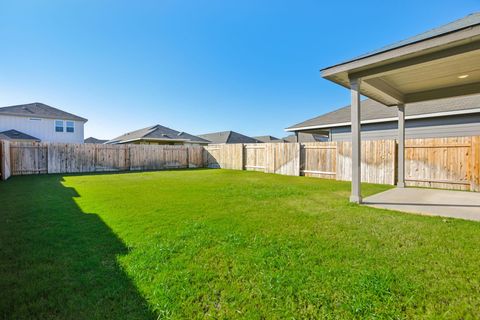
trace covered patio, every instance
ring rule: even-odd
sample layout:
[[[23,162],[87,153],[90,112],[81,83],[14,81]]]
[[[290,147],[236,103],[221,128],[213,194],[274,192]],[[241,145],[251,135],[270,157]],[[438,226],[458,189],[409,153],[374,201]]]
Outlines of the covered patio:
[[[480,193],[475,192],[455,191],[434,189],[406,188],[395,188],[390,190],[370,196],[364,199],[363,203],[372,207],[414,213],[424,215],[439,216],[453,218],[458,218],[468,220],[480,221]]]
[[[480,13],[475,13],[456,21],[342,63],[337,64],[321,70],[322,77],[350,89],[351,97],[352,162],[352,185],[350,202],[362,203],[361,186],[361,131],[360,133],[362,105],[361,96],[366,96],[383,104],[398,109],[398,152],[397,187],[401,188],[405,187],[405,104],[430,100],[480,93]],[[475,181],[480,184],[480,177],[475,177]],[[472,165],[479,167],[478,162]]]

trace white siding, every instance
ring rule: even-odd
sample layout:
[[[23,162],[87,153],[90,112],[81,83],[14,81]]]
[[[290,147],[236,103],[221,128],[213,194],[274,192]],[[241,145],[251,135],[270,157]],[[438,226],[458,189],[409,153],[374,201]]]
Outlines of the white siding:
[[[8,130],[14,129],[38,138],[42,141],[49,142],[84,143],[84,122],[78,121],[74,121],[75,125],[75,129],[73,133],[67,132],[65,128],[63,132],[55,132],[55,119],[50,119],[31,117],[32,118],[6,115],[0,115],[0,132]],[[33,119],[40,119],[38,120],[31,120]],[[65,127],[65,120],[63,120]]]

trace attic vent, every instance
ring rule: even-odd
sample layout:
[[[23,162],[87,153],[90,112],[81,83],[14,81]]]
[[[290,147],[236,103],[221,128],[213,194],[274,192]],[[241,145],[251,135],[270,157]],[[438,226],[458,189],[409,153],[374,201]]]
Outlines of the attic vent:
[[[166,137],[168,135],[166,134],[162,134],[162,136]]]
[[[180,132],[176,135],[179,136],[180,136],[184,134],[184,132]]]
[[[31,111],[28,107],[22,107],[22,109],[33,114],[35,112]]]

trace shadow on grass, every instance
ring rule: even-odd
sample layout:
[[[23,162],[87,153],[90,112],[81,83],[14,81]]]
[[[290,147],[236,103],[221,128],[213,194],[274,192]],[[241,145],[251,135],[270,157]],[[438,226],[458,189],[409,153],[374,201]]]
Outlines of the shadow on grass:
[[[147,303],[117,262],[117,256],[128,254],[128,248],[96,214],[86,214],[76,204],[73,198],[78,196],[75,190],[62,185],[62,175],[42,176],[16,177],[6,182],[0,183],[0,318],[45,319],[145,319],[157,318],[149,309]]]

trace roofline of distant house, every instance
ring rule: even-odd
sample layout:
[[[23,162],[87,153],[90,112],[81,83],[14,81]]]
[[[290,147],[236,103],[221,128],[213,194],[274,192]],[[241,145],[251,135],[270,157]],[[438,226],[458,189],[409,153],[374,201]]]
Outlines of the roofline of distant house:
[[[466,114],[475,113],[480,113],[480,108],[473,109],[468,109],[462,110],[441,112],[416,115],[405,116],[406,120],[427,118]],[[341,123],[336,123],[321,125],[317,125],[301,127],[290,127],[285,129],[285,131],[290,132],[300,131],[303,130],[324,129],[336,127],[350,126],[352,122],[343,122]],[[386,122],[397,121],[399,117],[388,117],[390,118],[385,118],[366,120],[361,121],[361,124],[379,123]]]
[[[201,141],[186,139],[179,139],[161,138],[133,138],[135,139],[121,140],[114,140],[116,139],[107,142],[106,144],[110,144],[115,143],[121,144],[131,142],[144,140],[147,141],[164,141],[169,142],[167,141],[178,142],[182,142],[201,143],[208,143],[208,141]]]
[[[10,112],[0,112],[0,115],[15,116],[31,118],[51,119],[54,120],[58,119],[59,120],[67,120],[85,122],[83,123],[88,122],[88,119],[83,118],[79,116],[73,115],[71,116],[73,117],[61,116],[56,117],[52,116],[46,116],[33,114],[29,115],[20,113]]]

